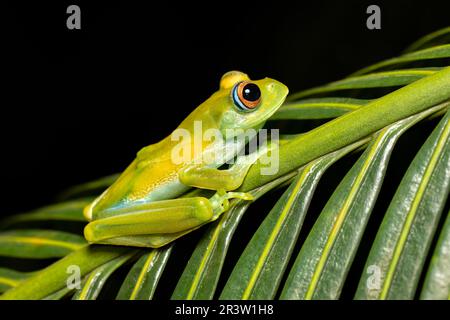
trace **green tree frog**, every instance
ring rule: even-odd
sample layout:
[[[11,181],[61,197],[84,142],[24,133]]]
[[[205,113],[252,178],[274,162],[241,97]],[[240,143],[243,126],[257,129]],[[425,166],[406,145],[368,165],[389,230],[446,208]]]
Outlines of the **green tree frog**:
[[[253,81],[244,73],[232,70],[222,76],[219,90],[200,105],[183,121],[172,134],[159,142],[145,147],[138,152],[136,158],[112,185],[89,205],[84,210],[84,215],[89,222],[84,229],[85,238],[91,243],[95,243],[155,248],[160,247],[201,226],[218,218],[229,206],[229,198],[253,199],[249,193],[231,192],[241,185],[249,168],[260,155],[260,150],[246,155],[239,155],[248,140],[235,139],[248,129],[259,130],[265,122],[283,103],[288,93],[288,88],[280,82],[269,78]],[[179,197],[192,187],[207,189],[217,191],[212,197]],[[212,130],[221,134],[208,139],[203,136],[199,144],[196,130],[200,127],[203,135]],[[232,158],[235,162],[227,168],[220,168]]]

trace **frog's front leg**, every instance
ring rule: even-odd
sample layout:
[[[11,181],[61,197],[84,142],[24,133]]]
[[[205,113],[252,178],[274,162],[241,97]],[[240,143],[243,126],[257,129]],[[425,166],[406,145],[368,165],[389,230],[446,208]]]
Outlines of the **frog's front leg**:
[[[185,167],[179,174],[179,178],[182,183],[189,186],[213,190],[234,190],[241,186],[250,167],[261,155],[270,150],[270,146],[264,146],[248,155],[244,155],[237,157],[236,161],[227,169],[220,169],[209,167],[204,164],[192,164]]]

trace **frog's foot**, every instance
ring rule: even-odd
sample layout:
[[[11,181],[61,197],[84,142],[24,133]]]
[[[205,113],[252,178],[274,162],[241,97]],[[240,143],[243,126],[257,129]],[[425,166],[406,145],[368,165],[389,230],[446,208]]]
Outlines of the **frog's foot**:
[[[213,215],[212,220],[217,219],[221,214],[229,209],[230,205],[229,199],[239,199],[252,201],[254,198],[252,194],[243,192],[227,192],[224,190],[218,190],[209,200],[212,206],[213,210]]]

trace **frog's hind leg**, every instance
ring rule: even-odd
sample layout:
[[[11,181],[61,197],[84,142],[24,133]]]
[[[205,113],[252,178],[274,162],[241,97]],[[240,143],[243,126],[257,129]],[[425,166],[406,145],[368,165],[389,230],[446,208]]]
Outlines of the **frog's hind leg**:
[[[89,243],[105,243],[119,245],[123,245],[153,247],[158,247],[170,242],[208,222],[215,220],[222,213],[229,208],[229,198],[242,198],[250,200],[251,198],[248,194],[222,191],[217,193],[209,199],[202,197],[181,198],[177,199],[158,201],[153,202],[143,205],[141,204],[127,208],[127,212],[123,212],[123,209],[119,209],[120,213],[96,220],[92,221],[85,227],[84,234]]]
[[[214,216],[214,211],[212,206],[208,199],[203,197],[194,197],[190,198],[184,198],[151,202],[144,205],[129,206],[126,213],[121,210],[117,215],[113,215],[90,222],[85,228],[84,233],[86,239],[90,242],[95,243],[99,243],[105,240],[119,237],[140,235],[176,233],[185,231],[200,225],[210,220]]]

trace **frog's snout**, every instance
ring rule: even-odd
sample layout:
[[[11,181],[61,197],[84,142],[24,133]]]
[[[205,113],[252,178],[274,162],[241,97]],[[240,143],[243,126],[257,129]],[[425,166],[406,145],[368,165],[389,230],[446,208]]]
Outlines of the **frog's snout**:
[[[269,80],[266,86],[268,92],[275,94],[279,94],[280,96],[285,97],[288,95],[289,91],[288,87],[282,83],[276,80],[272,79],[267,79]]]
[[[261,79],[259,85],[260,87],[262,92],[264,92],[267,96],[271,97],[271,101],[274,102],[283,102],[287,96],[289,92],[289,90],[287,86],[280,82],[274,79],[270,78],[264,78],[262,81]]]

